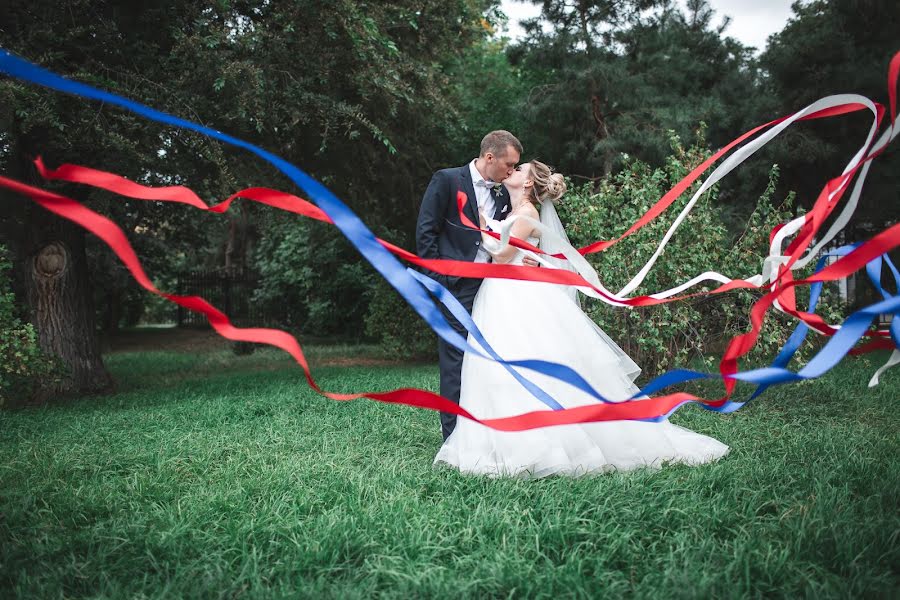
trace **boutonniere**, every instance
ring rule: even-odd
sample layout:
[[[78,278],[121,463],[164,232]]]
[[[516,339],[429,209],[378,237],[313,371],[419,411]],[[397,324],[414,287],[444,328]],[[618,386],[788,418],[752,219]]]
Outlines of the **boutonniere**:
[[[495,196],[499,198],[502,194],[502,184],[500,183],[495,183],[492,188]]]

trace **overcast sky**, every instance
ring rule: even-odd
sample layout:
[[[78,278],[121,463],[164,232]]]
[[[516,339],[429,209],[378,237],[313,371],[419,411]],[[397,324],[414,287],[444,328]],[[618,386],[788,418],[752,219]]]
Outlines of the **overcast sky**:
[[[714,23],[719,24],[725,15],[733,18],[724,34],[735,38],[746,45],[755,47],[760,51],[764,49],[767,37],[771,34],[781,30],[791,15],[790,7],[792,0],[709,0],[709,4],[716,12]],[[540,14],[540,7],[530,2],[524,2],[517,0],[502,0],[502,10],[510,17],[509,34],[514,40],[523,33],[518,23],[522,19],[531,18]],[[684,6],[683,0],[678,1]]]

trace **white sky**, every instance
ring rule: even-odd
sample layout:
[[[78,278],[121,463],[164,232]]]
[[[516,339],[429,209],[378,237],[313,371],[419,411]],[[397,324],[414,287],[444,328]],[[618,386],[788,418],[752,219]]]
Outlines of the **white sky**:
[[[731,23],[725,31],[725,35],[735,38],[746,45],[756,47],[759,52],[763,50],[768,36],[782,29],[791,15],[790,7],[792,0],[709,0],[709,4],[716,12],[712,23],[719,24],[725,15],[732,17]],[[531,18],[540,15],[540,6],[532,3],[519,0],[502,0],[502,9],[510,19],[508,35],[515,40],[524,33],[519,24],[520,20]],[[677,0],[683,7],[685,1]]]

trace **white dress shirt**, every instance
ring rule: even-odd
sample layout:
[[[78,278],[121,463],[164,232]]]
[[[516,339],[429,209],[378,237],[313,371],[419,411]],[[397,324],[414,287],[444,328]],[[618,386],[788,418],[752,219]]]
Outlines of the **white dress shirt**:
[[[475,166],[477,158],[470,162],[469,167],[475,193],[478,211],[489,218],[493,218],[495,207],[495,201],[493,197],[492,191],[489,187],[485,187],[478,182],[485,182],[485,180]],[[479,263],[488,263],[491,259],[490,255],[479,242],[479,248],[475,258],[474,262]]]

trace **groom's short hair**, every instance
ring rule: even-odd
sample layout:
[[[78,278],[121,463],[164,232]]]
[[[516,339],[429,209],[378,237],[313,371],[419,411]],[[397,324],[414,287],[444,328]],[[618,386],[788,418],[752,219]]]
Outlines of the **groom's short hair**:
[[[487,153],[491,153],[497,156],[503,156],[506,152],[508,147],[511,146],[521,155],[524,151],[521,143],[511,132],[504,130],[496,130],[487,134],[481,141],[480,156],[484,157]]]

